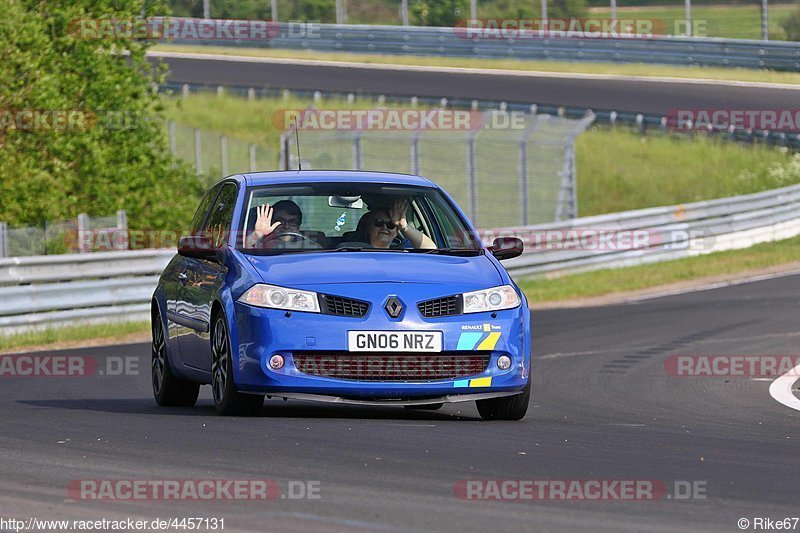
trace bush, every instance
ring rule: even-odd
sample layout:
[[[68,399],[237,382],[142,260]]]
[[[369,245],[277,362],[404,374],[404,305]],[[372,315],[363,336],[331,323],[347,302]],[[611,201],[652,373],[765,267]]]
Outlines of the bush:
[[[578,18],[586,17],[587,12],[586,1],[584,0],[552,0],[549,2],[548,13],[548,17],[555,19]]]
[[[118,209],[127,209],[131,227],[159,229],[186,225],[198,200],[200,186],[188,167],[169,156],[158,97],[150,84],[160,81],[160,75],[154,75],[145,55],[150,42],[130,39],[89,39],[76,36],[75,19],[111,17],[125,20],[142,15],[142,2],[121,3],[110,0],[80,0],[63,4],[28,0],[0,0],[0,80],[1,119],[0,128],[0,219],[15,225],[39,224],[45,220],[73,219],[80,211],[96,216],[112,214]],[[45,114],[54,112],[81,113],[86,122],[74,128],[46,129],[19,123],[22,111]],[[121,55],[119,50],[129,50],[129,56]]]
[[[796,41],[800,41],[800,5],[794,12],[783,21],[781,25],[785,32],[787,40]]]

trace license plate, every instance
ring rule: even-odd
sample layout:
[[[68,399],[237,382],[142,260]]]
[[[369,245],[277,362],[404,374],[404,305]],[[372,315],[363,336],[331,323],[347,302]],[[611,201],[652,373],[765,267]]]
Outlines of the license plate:
[[[376,351],[393,352],[442,352],[442,332],[390,331],[348,331],[348,351],[353,352],[372,352]]]

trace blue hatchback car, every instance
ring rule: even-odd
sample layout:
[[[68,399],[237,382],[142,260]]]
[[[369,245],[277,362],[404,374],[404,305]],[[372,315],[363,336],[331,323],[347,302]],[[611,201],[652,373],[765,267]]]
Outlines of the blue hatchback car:
[[[152,299],[152,387],[159,406],[191,406],[196,403],[200,385],[211,385],[216,409],[222,415],[250,415],[262,409],[264,397],[376,405],[399,405],[414,409],[437,409],[450,402],[475,401],[483,419],[519,420],[525,416],[530,398],[530,315],[526,300],[499,261],[522,253],[522,241],[514,238],[499,239],[486,248],[453,199],[432,181],[418,176],[371,172],[333,171],[293,171],[239,174],[222,180],[208,191],[194,216],[190,234],[180,239],[177,254],[163,272]]]

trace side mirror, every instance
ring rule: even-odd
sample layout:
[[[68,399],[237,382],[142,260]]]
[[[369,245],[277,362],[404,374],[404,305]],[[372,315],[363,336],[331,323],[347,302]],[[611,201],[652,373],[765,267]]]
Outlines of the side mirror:
[[[523,241],[521,239],[514,237],[502,237],[494,240],[492,245],[489,250],[499,261],[516,257],[522,254],[524,247]]]
[[[222,251],[224,249],[215,246],[212,240],[207,235],[194,235],[192,236],[185,236],[180,238],[178,244],[178,253],[182,256],[192,258],[207,260],[219,263],[223,262]]]

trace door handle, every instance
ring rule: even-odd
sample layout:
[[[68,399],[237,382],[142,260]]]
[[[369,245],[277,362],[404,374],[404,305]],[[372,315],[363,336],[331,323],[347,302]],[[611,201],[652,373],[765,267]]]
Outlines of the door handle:
[[[188,278],[187,274],[184,272],[180,272],[177,277],[182,285],[186,285],[185,284]]]

